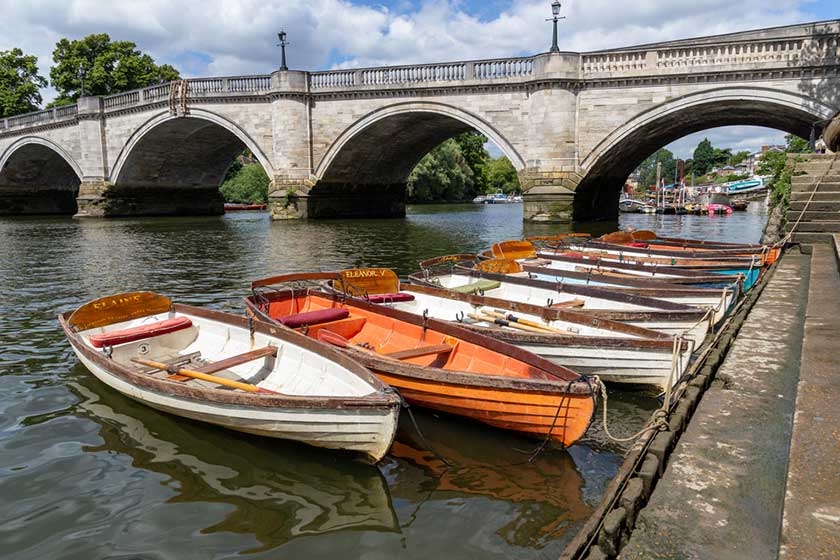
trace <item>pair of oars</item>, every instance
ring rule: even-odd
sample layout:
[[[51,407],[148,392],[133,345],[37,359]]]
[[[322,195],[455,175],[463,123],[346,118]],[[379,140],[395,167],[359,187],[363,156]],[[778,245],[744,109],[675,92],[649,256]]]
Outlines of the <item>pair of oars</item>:
[[[231,388],[254,393],[279,394],[279,393],[250,384],[239,382],[216,376],[196,371],[183,368],[176,368],[165,363],[133,357],[132,361],[176,375],[181,375],[214,383]]]
[[[482,309],[479,314],[469,314],[469,317],[477,321],[488,322],[529,332],[544,334],[570,334],[565,331],[552,327],[518,317],[512,314],[507,314],[499,310],[492,310]]]

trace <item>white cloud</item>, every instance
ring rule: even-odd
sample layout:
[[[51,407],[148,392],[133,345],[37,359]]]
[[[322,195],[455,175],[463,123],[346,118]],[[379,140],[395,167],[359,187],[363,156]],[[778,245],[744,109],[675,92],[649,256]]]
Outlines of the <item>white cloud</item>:
[[[104,3],[100,0],[41,0],[37,2],[0,0],[0,50],[18,46],[38,56],[42,74],[48,75],[53,45],[62,37],[79,38],[91,33],[107,32],[115,39],[131,40],[161,63],[172,63],[188,76],[269,73],[280,63],[276,34],[282,27],[290,34],[289,63],[292,68],[314,69],[502,57],[543,52],[549,48],[552,26],[544,19],[551,13],[547,0],[511,1],[498,14],[487,16],[488,6],[482,6],[482,17],[474,15],[464,0],[421,0],[420,4],[402,3],[393,8],[347,0],[122,0]],[[584,51],[786,24],[814,19],[807,11],[809,0],[634,0],[566,0],[562,9],[567,18],[560,23],[561,49]],[[738,141],[756,144],[758,136],[751,130]],[[55,94],[47,90],[47,99]]]
[[[771,145],[784,144],[786,133],[773,129],[754,126],[729,126],[709,129],[688,135],[672,143],[666,147],[679,159],[687,159],[693,157],[693,152],[696,147],[704,138],[708,138],[714,147],[721,148],[731,148],[733,152],[748,150],[752,152],[759,151],[762,145]]]

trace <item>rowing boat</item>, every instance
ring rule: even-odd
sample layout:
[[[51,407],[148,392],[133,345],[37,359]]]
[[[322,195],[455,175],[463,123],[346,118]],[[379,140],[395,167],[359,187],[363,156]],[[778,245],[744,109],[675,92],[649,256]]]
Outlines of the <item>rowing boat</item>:
[[[449,323],[353,299],[311,287],[311,283],[342,279],[339,273],[304,273],[283,275],[252,282],[253,295],[245,299],[246,309],[253,317],[298,330],[310,337],[335,346],[369,368],[384,381],[398,390],[409,403],[466,417],[496,427],[551,439],[565,446],[571,445],[584,434],[592,418],[598,389],[597,382],[521,349]]]
[[[613,244],[640,246],[655,250],[682,251],[687,251],[695,253],[708,252],[732,252],[744,255],[753,254],[762,254],[766,265],[772,264],[780,257],[782,247],[756,244],[731,243],[714,241],[667,237],[660,237],[654,232],[647,230],[637,230],[635,231],[619,231],[602,236],[597,240]]]
[[[133,292],[100,298],[58,318],[75,354],[97,379],[125,395],[158,410],[247,433],[292,440],[319,447],[358,452],[375,462],[385,455],[393,441],[399,414],[399,397],[359,363],[296,333],[224,313],[171,302],[167,297],[151,292]]]
[[[326,288],[344,295],[411,313],[420,317],[429,317],[451,322],[534,353],[555,363],[609,382],[653,385],[663,388],[678,381],[688,363],[694,345],[687,341],[676,344],[670,335],[607,319],[592,317],[566,309],[545,307],[474,294],[461,293],[441,288],[400,282],[393,270],[382,268],[341,270],[342,281],[328,281]]]
[[[673,336],[680,335],[700,344],[708,331],[713,313],[708,310],[656,298],[614,292],[608,288],[552,282],[509,274],[522,269],[517,262],[507,259],[492,259],[475,263],[476,255],[461,254],[439,257],[420,262],[421,272],[409,275],[409,281],[414,284],[438,287],[463,293],[473,293],[504,300],[540,306],[571,309],[589,316],[620,321]]]

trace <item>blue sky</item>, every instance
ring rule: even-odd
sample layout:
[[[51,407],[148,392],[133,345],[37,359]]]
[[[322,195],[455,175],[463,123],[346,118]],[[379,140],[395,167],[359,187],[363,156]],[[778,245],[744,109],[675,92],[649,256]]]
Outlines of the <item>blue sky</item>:
[[[532,54],[549,49],[551,36],[549,0],[122,0],[106,3],[99,0],[0,0],[0,51],[17,46],[39,57],[42,74],[47,76],[53,47],[61,37],[78,38],[93,33],[107,32],[115,39],[131,40],[161,63],[172,63],[186,76],[265,74],[275,70],[279,62],[276,32],[283,28],[289,33],[289,66],[305,70],[487,58]],[[818,20],[840,19],[840,0],[565,0],[562,11],[567,18],[559,24],[561,49],[585,51]],[[771,137],[766,131],[740,126],[740,133],[709,131],[710,138],[756,148]],[[702,139],[702,135],[675,143],[675,150],[686,150]],[[55,92],[47,89],[45,97],[49,100]]]

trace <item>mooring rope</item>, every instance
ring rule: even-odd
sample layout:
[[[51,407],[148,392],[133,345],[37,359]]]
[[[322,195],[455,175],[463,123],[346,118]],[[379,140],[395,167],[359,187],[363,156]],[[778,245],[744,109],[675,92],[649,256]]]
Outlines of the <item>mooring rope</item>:
[[[621,438],[613,436],[609,429],[607,409],[608,407],[608,397],[606,388],[603,382],[599,380],[603,400],[602,413],[602,421],[605,434],[612,440],[619,443],[624,443],[635,440],[650,431],[664,431],[669,430],[668,419],[675,374],[679,370],[680,352],[684,339],[680,336],[674,336],[673,343],[671,369],[665,389],[665,394],[662,406],[653,412],[647,423],[637,432],[629,437]]]

